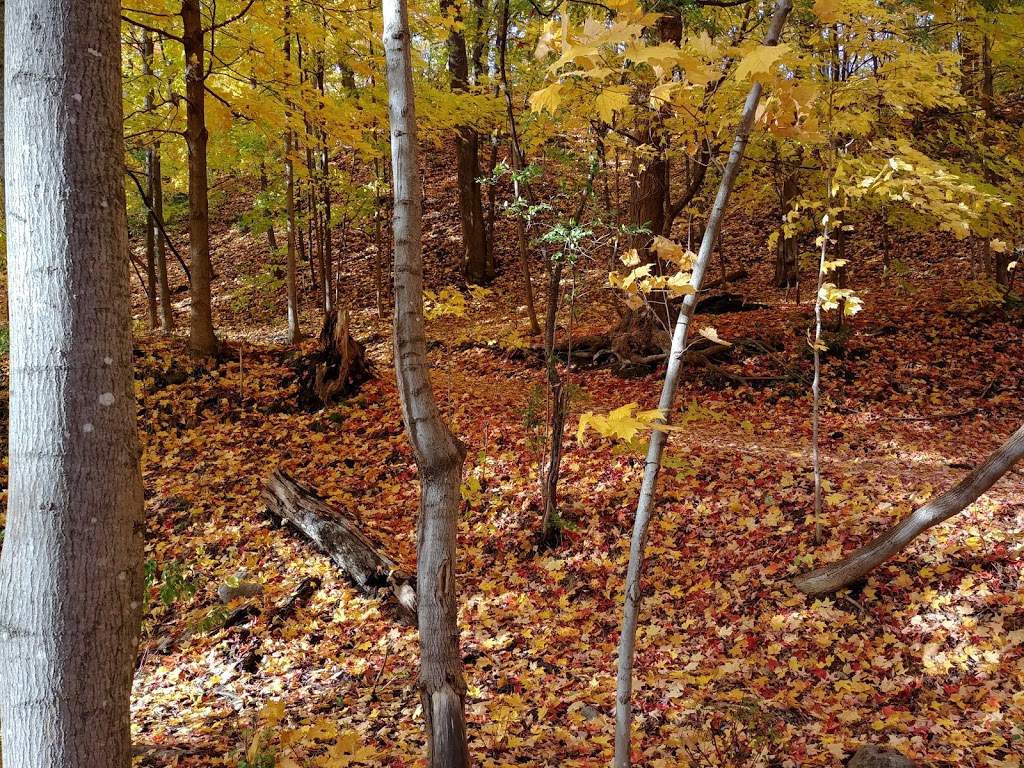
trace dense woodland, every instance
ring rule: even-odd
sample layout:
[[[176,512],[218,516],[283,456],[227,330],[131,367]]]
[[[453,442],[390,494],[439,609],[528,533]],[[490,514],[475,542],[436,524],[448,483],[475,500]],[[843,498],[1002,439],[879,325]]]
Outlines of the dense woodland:
[[[1015,277],[1024,246],[1024,6],[1017,0],[609,0],[383,0],[379,5],[330,0],[6,0],[4,19],[4,327],[5,514],[0,562],[0,752],[8,768],[455,766],[999,766],[1024,765],[1024,477],[1015,465],[1024,452],[1024,301]]]

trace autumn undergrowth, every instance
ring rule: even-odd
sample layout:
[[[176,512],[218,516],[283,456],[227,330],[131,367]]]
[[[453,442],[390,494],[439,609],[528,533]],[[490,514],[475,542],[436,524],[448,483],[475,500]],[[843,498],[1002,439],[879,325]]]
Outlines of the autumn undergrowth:
[[[810,304],[795,305],[771,287],[770,266],[762,262],[764,223],[735,219],[725,233],[733,261],[754,274],[734,289],[769,308],[713,318],[721,339],[754,339],[765,352],[737,344],[721,366],[750,380],[747,385],[698,368],[685,371],[680,401],[712,414],[673,436],[650,541],[636,668],[635,764],[659,768],[687,765],[836,766],[865,743],[892,745],[927,765],[1020,767],[1024,729],[1024,479],[1013,471],[977,504],[922,536],[903,554],[837,595],[810,601],[787,578],[850,551],[965,474],[1021,423],[1024,358],[1020,312],[947,313],[965,268],[939,238],[915,238],[917,260],[887,286],[874,256],[853,264],[849,278],[865,302],[837,353],[822,357],[823,544],[814,546],[806,325]],[[414,570],[417,482],[389,367],[390,320],[377,318],[369,269],[371,245],[355,240],[343,280],[354,327],[379,371],[356,395],[317,414],[299,413],[290,352],[274,341],[284,324],[283,306],[253,302],[238,314],[224,301],[217,321],[236,356],[214,366],[189,362],[182,337],[139,334],[135,361],[146,492],[147,558],[153,563],[150,608],[133,692],[134,741],[162,748],[178,766],[419,766],[423,753],[415,630],[400,623],[385,599],[362,597],[311,544],[266,516],[259,496],[262,480],[281,465],[345,512],[405,570]],[[487,340],[529,337],[517,270],[505,260],[502,277],[480,299],[466,292],[467,317],[437,317],[427,325],[438,403],[473,459],[465,478],[477,478],[460,520],[458,578],[470,745],[478,766],[591,766],[608,765],[611,753],[617,644],[628,539],[643,464],[640,454],[598,439],[576,440],[576,421],[567,424],[560,512],[567,523],[558,549],[536,553],[539,514],[528,403],[544,375],[543,364],[517,341],[514,354]],[[658,375],[626,381],[603,369],[573,372],[590,411],[606,414],[626,404],[654,407]],[[214,242],[231,245],[231,260],[218,251],[219,297],[262,262],[260,241],[222,228]],[[591,298],[573,323],[579,336],[606,330],[615,314],[605,275],[584,268],[579,276]],[[447,214],[432,221],[426,245],[431,290],[457,285]],[[222,620],[204,625],[220,606],[216,589],[244,569],[264,593],[223,607]],[[321,586],[284,622],[270,618],[304,580],[315,576]],[[170,608],[160,596],[175,566],[181,579]],[[506,222],[497,222],[502,242],[514,243]],[[304,326],[313,329],[317,316],[305,307]]]

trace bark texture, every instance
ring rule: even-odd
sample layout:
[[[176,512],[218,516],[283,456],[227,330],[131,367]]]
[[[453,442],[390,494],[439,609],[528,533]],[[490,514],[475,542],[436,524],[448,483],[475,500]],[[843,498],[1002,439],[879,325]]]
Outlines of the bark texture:
[[[794,579],[795,586],[807,595],[818,595],[833,592],[850,584],[907,547],[914,538],[925,530],[958,514],[982,495],[1024,456],[1024,426],[1022,426],[996,451],[983,463],[953,488],[919,508],[906,518],[842,560],[800,575]]]
[[[457,179],[460,217],[463,239],[463,248],[461,259],[463,273],[467,284],[486,284],[493,276],[487,268],[487,253],[486,230],[479,184],[477,180],[480,175],[478,158],[479,136],[471,126],[459,126],[455,133]],[[469,85],[469,67],[466,42],[458,6],[453,0],[441,0],[441,12],[450,15],[453,22],[447,42],[449,71],[452,91],[465,92]]]
[[[461,668],[455,582],[459,489],[466,449],[447,427],[438,411],[429,378],[422,308],[423,291],[421,197],[409,33],[406,0],[386,0],[383,4],[385,53],[387,64],[394,198],[395,293],[394,358],[404,421],[422,484],[418,525],[418,620],[421,651],[420,692],[428,743],[427,768],[461,768],[470,764],[464,713],[466,687]]]
[[[4,760],[12,768],[84,767],[127,768],[131,763],[129,700],[141,615],[142,557],[142,493],[132,371],[127,229],[125,205],[120,56],[120,4],[115,0],[8,0],[7,115],[8,249],[11,304],[9,507],[0,569],[0,703]]]
[[[362,383],[371,377],[371,369],[362,345],[350,335],[347,310],[336,310],[326,316],[321,332],[317,351],[300,361],[298,403],[303,410],[313,412],[336,400],[357,390]]]

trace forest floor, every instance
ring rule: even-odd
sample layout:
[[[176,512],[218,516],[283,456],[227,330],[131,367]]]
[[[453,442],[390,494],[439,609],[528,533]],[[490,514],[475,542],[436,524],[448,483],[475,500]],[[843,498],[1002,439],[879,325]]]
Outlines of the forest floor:
[[[886,286],[870,235],[854,236],[851,279],[866,307],[831,344],[823,369],[824,542],[813,542],[808,290],[800,304],[773,288],[765,228],[738,211],[723,236],[730,268],[745,265],[753,275],[730,288],[767,308],[695,320],[726,339],[755,338],[773,353],[738,352],[723,367],[743,376],[776,378],[746,386],[701,369],[686,370],[679,400],[686,430],[673,434],[650,535],[635,683],[635,762],[644,766],[839,766],[864,743],[891,745],[929,766],[1022,766],[1024,750],[1024,471],[1015,468],[976,505],[932,530],[853,589],[816,601],[796,591],[787,578],[840,557],[958,480],[1021,425],[1024,358],[1020,311],[950,312],[968,266],[958,243],[936,236],[897,236],[892,246],[907,269]],[[260,282],[267,258],[263,241],[231,227],[224,211],[214,237],[216,323],[232,358],[215,366],[188,362],[183,336],[148,335],[138,321],[136,358],[149,530],[150,596],[134,690],[133,726],[142,764],[192,766],[414,766],[423,764],[424,743],[417,691],[417,638],[384,599],[363,598],[302,535],[269,519],[259,496],[263,481],[280,465],[348,513],[393,559],[414,571],[417,485],[390,366],[390,318],[375,314],[371,248],[354,237],[344,256],[344,286],[356,337],[367,343],[377,374],[347,401],[312,414],[297,411],[293,359],[315,346],[283,347],[282,289]],[[502,275],[482,299],[468,298],[467,315],[428,323],[435,390],[441,409],[467,447],[458,579],[471,751],[479,766],[603,766],[611,761],[618,633],[629,538],[643,461],[637,449],[575,432],[581,412],[603,413],[633,402],[652,409],[661,390],[661,372],[626,380],[605,369],[570,373],[577,388],[564,446],[561,547],[537,553],[539,517],[536,451],[544,369],[520,348],[529,339],[513,238],[503,227],[498,244]],[[429,176],[425,224],[429,285],[457,285],[454,176]],[[604,330],[614,319],[605,256],[580,268],[574,333]],[[265,588],[252,602],[262,614],[228,629],[215,590],[242,571]],[[311,576],[321,584],[290,619],[272,623],[271,613]],[[187,327],[187,292],[179,293],[179,328]],[[304,316],[307,333],[320,330],[311,305]]]

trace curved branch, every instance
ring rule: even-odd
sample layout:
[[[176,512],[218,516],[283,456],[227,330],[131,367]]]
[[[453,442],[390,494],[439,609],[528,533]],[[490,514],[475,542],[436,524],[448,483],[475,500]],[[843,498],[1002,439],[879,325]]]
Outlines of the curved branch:
[[[126,168],[125,170],[135,183],[146,208],[152,214],[164,237],[167,243],[178,260],[188,280],[191,281],[191,274],[184,260],[178,251],[166,230],[164,223],[154,210],[141,182],[135,173],[131,168]]]
[[[907,547],[914,538],[925,530],[956,515],[980,497],[1024,456],[1024,426],[1022,426],[983,463],[953,488],[913,512],[906,518],[851,554],[839,561],[800,575],[793,579],[794,586],[806,594],[814,596],[833,592],[850,584]]]

